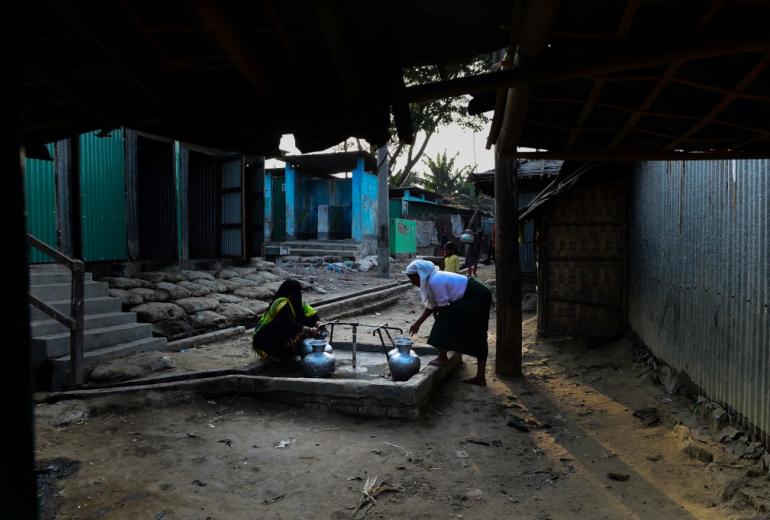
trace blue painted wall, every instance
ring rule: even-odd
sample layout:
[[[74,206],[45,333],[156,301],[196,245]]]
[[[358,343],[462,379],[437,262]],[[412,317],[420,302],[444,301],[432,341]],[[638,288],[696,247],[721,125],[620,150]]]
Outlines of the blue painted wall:
[[[286,235],[288,240],[292,240],[297,238],[297,224],[295,211],[297,199],[297,190],[301,191],[301,186],[298,186],[296,170],[291,166],[287,164],[285,168],[285,194],[286,198],[285,202],[286,206]]]
[[[361,240],[365,237],[371,237],[375,235],[376,229],[377,199],[377,179],[376,175],[365,171],[363,159],[358,159],[357,166],[352,175],[352,238],[356,240]]]
[[[273,222],[273,211],[272,188],[272,174],[265,170],[264,177],[264,193],[263,191],[264,205],[263,221],[264,231],[264,243],[270,242],[272,238]]]
[[[287,164],[285,168],[285,197],[286,219],[285,229],[287,240],[298,239],[313,239],[317,238],[318,214],[318,205],[335,206],[333,227],[330,231],[333,238],[353,238],[358,240],[375,235],[377,198],[377,175],[364,171],[364,159],[359,159],[351,179],[336,178],[318,179]],[[265,240],[275,239],[276,233],[273,215],[274,203],[272,189],[274,182],[271,174],[266,171],[264,190],[264,226]]]

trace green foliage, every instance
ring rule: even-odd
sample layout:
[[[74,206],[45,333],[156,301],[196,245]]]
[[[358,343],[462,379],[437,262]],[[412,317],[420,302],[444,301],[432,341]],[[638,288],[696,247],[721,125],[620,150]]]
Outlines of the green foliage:
[[[428,170],[421,175],[419,181],[424,188],[448,198],[456,197],[465,187],[466,178],[471,169],[470,165],[456,170],[455,164],[458,154],[448,158],[446,151],[442,153],[437,154],[435,158],[426,157],[423,163],[427,166]]]
[[[471,116],[467,114],[468,97],[454,97],[423,103],[410,103],[410,111],[412,122],[416,135],[414,145],[408,145],[397,142],[395,126],[391,120],[391,143],[388,148],[391,172],[391,186],[403,186],[414,183],[415,167],[419,164],[428,143],[439,128],[453,124],[479,132],[487,122],[486,116]],[[466,63],[455,65],[425,65],[404,69],[404,81],[407,86],[423,84],[473,75],[489,70],[491,63],[491,56],[485,55],[470,60]],[[404,162],[403,167],[396,169],[395,167],[400,158]]]

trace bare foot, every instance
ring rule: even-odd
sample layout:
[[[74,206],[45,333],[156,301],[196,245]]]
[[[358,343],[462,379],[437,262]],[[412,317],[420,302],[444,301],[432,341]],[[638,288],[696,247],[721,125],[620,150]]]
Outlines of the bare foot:
[[[436,359],[430,362],[429,365],[432,366],[441,366],[445,365],[448,361],[448,359],[446,359],[436,358]]]
[[[477,376],[472,378],[466,379],[462,381],[463,383],[475,385],[480,386],[486,386],[486,382],[485,378],[481,378]]]

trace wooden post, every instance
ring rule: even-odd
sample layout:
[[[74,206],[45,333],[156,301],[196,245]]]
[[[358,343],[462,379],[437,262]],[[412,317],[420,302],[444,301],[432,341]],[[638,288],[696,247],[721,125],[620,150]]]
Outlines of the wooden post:
[[[389,243],[389,170],[388,160],[387,143],[377,150],[377,163],[378,167],[377,176],[378,189],[377,210],[377,249],[378,277],[383,278],[389,278],[389,262],[390,258]]]
[[[72,150],[73,143],[71,139],[56,141],[55,150],[56,190],[57,194],[56,199],[57,238],[58,248],[68,256],[74,256],[71,210],[72,206],[70,186],[70,177],[77,174],[77,171],[73,171]]]
[[[125,133],[126,145],[126,176],[125,180],[126,190],[126,224],[127,246],[128,256],[130,260],[138,260],[140,244],[139,241],[138,205],[139,151],[139,138],[138,133],[134,130],[126,129]]]
[[[8,274],[4,287],[4,293],[8,297],[3,322],[3,332],[13,346],[4,351],[4,365],[7,369],[0,380],[0,393],[6,397],[3,409],[5,425],[4,438],[8,448],[0,450],[0,509],[3,518],[30,520],[37,518],[37,497],[34,467],[34,434],[31,365],[30,326],[28,291],[29,278],[26,239],[24,178],[21,153],[21,112],[22,100],[21,91],[25,74],[21,65],[24,54],[22,12],[24,8],[19,3],[10,3],[3,6],[0,18],[0,47],[5,71],[4,94],[0,100],[0,170],[4,174],[2,214],[4,226],[4,264]]]
[[[189,256],[189,229],[188,206],[189,164],[189,149],[176,140],[174,146],[175,166],[177,182],[177,189],[176,193],[177,201],[177,219],[178,233],[177,231],[179,262],[180,266],[187,267]]]
[[[522,356],[521,347],[522,339],[521,276],[519,258],[518,231],[518,192],[515,159],[497,158],[495,165],[496,240],[496,254],[495,265],[496,275],[497,311],[496,371],[498,375],[517,377],[522,377]]]

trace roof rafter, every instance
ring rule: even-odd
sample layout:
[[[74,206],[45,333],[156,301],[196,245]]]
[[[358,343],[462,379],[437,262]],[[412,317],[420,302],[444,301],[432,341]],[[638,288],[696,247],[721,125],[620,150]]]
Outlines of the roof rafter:
[[[654,87],[639,106],[640,110],[644,111],[648,110],[675,76],[680,69],[684,64],[686,60],[676,60],[671,63],[657,81]],[[702,18],[699,25],[699,31],[705,30],[712,22],[724,4],[726,0],[712,0],[711,4]],[[615,148],[624,138],[627,134],[630,128],[634,127],[643,116],[640,112],[632,115],[628,120],[621,131],[614,137],[610,143],[610,148]]]
[[[674,140],[665,147],[665,150],[670,150],[674,148],[684,140],[701,130],[726,109],[738,96],[731,94],[726,96],[705,116],[688,130],[679,138]],[[770,63],[770,51],[768,51],[762,57],[744,76],[734,89],[740,91],[749,86],[757,77],[761,72],[765,70]]]
[[[579,140],[581,133],[580,128],[585,125],[592,112],[595,105],[600,98],[605,85],[604,79],[598,78],[594,80],[591,91],[579,116],[576,125],[576,129],[571,132],[567,140],[566,148],[571,148]],[[616,34],[620,38],[624,37],[630,29],[640,5],[640,0],[628,0]]]

